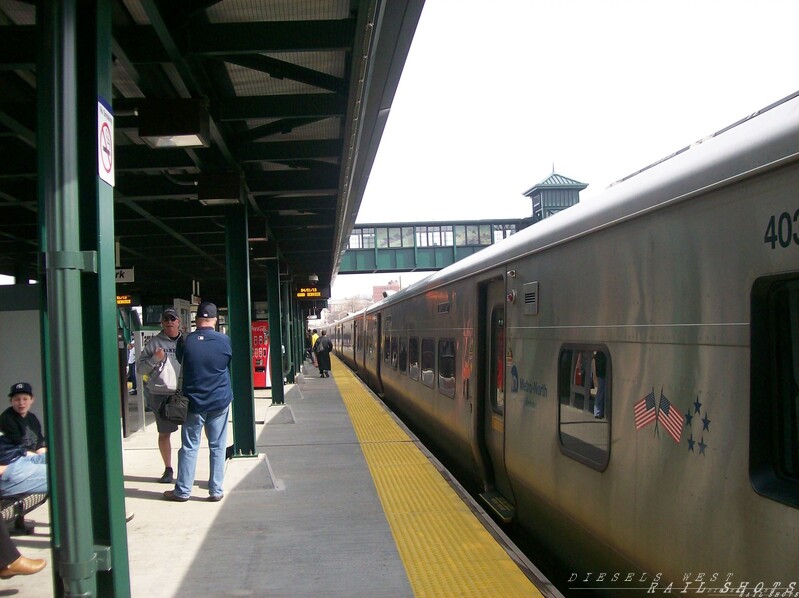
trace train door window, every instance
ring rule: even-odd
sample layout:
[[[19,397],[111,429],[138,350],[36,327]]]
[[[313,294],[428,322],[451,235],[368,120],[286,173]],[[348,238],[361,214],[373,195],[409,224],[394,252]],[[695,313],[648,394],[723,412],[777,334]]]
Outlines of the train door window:
[[[760,494],[793,507],[799,508],[799,275],[763,278],[754,284],[752,296],[750,410],[750,479],[755,490]]]
[[[391,352],[391,366],[395,369],[397,368],[398,354],[398,339],[396,336],[392,336],[390,341],[391,345],[390,354]]]
[[[435,342],[433,338],[423,338],[421,346],[421,380],[423,384],[432,388],[434,387],[435,372]]]
[[[583,346],[565,346],[561,351],[558,362],[559,432],[559,444],[563,453],[601,472],[607,467],[610,449],[611,373],[609,354],[605,347],[585,345]]]
[[[399,339],[398,360],[398,367],[401,372],[406,372],[407,368],[408,359],[407,340],[404,336]]]
[[[410,337],[408,347],[408,357],[409,367],[408,372],[410,377],[414,380],[419,380],[420,372],[420,358],[419,341],[418,337]]]
[[[500,415],[504,413],[504,382],[505,378],[504,327],[504,308],[499,307],[492,310],[491,336],[490,359],[490,403],[493,411]]]
[[[390,361],[390,338],[388,334],[385,334],[383,341],[383,355],[385,363]]]
[[[438,384],[439,392],[451,398],[455,397],[455,343],[454,339],[439,339],[438,344]]]

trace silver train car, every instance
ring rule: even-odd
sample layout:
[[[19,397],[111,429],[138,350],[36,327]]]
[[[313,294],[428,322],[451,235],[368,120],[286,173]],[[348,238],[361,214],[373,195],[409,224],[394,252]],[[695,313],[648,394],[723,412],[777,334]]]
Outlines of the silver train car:
[[[504,521],[513,521],[574,572],[569,582],[617,596],[619,590],[639,588],[692,592],[763,588],[799,592],[799,92],[614,185],[600,197],[560,212],[329,327],[338,356],[482,489],[482,498]]]

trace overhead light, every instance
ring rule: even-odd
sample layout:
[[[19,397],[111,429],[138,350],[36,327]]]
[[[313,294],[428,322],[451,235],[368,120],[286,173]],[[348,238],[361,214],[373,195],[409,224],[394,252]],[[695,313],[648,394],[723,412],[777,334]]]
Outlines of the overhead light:
[[[198,176],[198,199],[200,203],[207,206],[214,205],[229,205],[241,203],[241,181],[238,173],[205,173]]]
[[[153,148],[200,147],[208,147],[210,143],[210,136],[209,117],[205,101],[197,99],[166,99],[162,100],[146,100],[138,107],[139,121],[139,137],[148,145]]]

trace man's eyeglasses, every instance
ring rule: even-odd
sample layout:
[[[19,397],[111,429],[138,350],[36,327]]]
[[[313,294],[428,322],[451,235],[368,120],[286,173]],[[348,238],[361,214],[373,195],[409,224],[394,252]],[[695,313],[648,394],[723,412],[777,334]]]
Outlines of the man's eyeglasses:
[[[167,321],[172,322],[178,320],[178,318],[170,315],[171,316],[165,316],[163,319],[163,321]]]

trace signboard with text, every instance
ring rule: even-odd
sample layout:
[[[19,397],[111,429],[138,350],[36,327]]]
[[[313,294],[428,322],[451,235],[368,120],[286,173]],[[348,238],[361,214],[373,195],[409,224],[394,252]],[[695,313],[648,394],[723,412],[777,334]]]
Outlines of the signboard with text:
[[[312,300],[329,299],[329,288],[325,287],[321,287],[314,285],[308,285],[304,286],[296,287],[295,297],[299,300]]]

